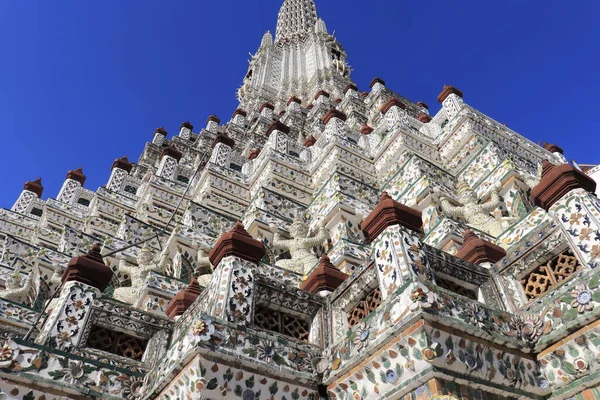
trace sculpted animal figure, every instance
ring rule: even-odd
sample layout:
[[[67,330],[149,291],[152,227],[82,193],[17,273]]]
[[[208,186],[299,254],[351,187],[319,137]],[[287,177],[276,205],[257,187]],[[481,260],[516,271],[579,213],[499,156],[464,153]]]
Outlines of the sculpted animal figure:
[[[457,185],[458,200],[461,206],[455,206],[450,202],[449,198],[437,190],[434,191],[443,212],[452,217],[464,219],[468,224],[481,231],[496,237],[500,235],[514,222],[514,218],[502,218],[500,221],[489,214],[503,204],[499,194],[501,187],[496,185],[492,190],[491,197],[489,201],[483,204],[479,204],[476,192],[464,181],[460,181]]]
[[[281,260],[277,261],[276,265],[280,267],[303,275],[311,269],[319,260],[310,250],[314,247],[321,246],[327,238],[327,231],[324,224],[321,225],[317,234],[315,237],[308,237],[308,226],[300,218],[296,218],[293,222],[290,228],[291,239],[283,239],[278,231],[275,233],[273,241],[273,249],[278,249],[290,251],[291,259]],[[274,226],[271,228],[278,230]]]
[[[130,275],[131,279],[131,287],[122,287],[115,289],[113,297],[116,299],[125,303],[132,304],[138,300],[147,278],[151,272],[155,272],[164,273],[169,266],[169,259],[167,253],[164,252],[155,258],[150,248],[145,245],[140,251],[137,258],[138,266],[132,265],[122,260],[118,268],[119,272]]]

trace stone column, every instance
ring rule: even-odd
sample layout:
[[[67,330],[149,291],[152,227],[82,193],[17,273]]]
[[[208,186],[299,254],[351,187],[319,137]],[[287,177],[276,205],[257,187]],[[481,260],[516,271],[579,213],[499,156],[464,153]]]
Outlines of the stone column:
[[[289,99],[287,103],[287,107],[286,111],[297,112],[301,112],[301,107],[302,101],[296,97],[295,98],[294,96]]]
[[[423,253],[420,240],[422,221],[421,212],[394,201],[385,191],[377,206],[362,223],[361,227],[367,239],[372,242],[373,253],[383,300],[393,293],[406,281],[422,279],[433,280],[433,274],[430,269],[427,258]]]
[[[187,122],[183,122],[180,127],[179,136],[184,139],[189,140],[192,134],[193,129],[193,125],[188,121]]]
[[[167,306],[165,310],[166,315],[170,318],[176,320],[193,304],[200,294],[202,290],[197,280],[194,276],[190,282],[186,289],[176,294],[171,300]]]
[[[287,135],[290,131],[290,128],[286,125],[278,121],[274,121],[267,129],[266,134],[268,138],[265,148],[270,149],[287,155],[288,150],[289,140]]]
[[[320,90],[315,96],[316,105],[317,104],[329,104],[330,94],[327,92],[323,90]]]
[[[54,305],[37,338],[36,343],[66,351],[70,351],[81,345],[80,341],[86,328],[94,300],[99,298],[112,279],[113,271],[104,264],[100,251],[101,246],[97,243],[86,255],[72,258],[62,277],[62,286]]]
[[[115,191],[119,191],[122,187],[127,177],[133,168],[133,164],[128,161],[127,155],[121,158],[114,161],[111,167],[111,174],[107,186],[108,189]]]
[[[205,130],[212,133],[216,134],[221,121],[216,115],[212,115],[208,117]]]
[[[373,92],[377,92],[381,91],[385,89],[385,81],[377,77],[373,79],[370,84],[371,89]]]
[[[323,118],[323,123],[325,127],[323,134],[327,139],[334,136],[345,137],[345,121],[347,120],[347,116],[343,112],[333,108],[327,112]]]
[[[443,90],[438,97],[438,102],[442,105],[446,112],[449,120],[450,120],[459,113],[462,108],[464,103],[463,98],[463,93],[455,87],[451,86],[444,86]]]
[[[208,314],[242,325],[251,325],[253,317],[255,287],[254,280],[255,268],[266,253],[263,243],[252,238],[243,227],[242,223],[238,221],[232,230],[221,236],[209,254],[210,263],[214,266],[213,278],[208,288],[209,294],[206,300],[208,306],[204,308]]]
[[[392,97],[383,104],[380,109],[381,113],[385,116],[386,121],[389,127],[393,127],[397,124],[408,124],[408,115],[406,111],[406,105],[398,99]]]
[[[42,196],[43,190],[42,181],[40,177],[34,181],[29,181],[25,183],[23,190],[11,209],[11,211],[19,213],[23,213],[27,212],[30,206],[34,200],[38,199]]]
[[[583,265],[592,268],[600,266],[600,201],[594,194],[596,187],[596,182],[584,173],[568,164],[554,165],[544,159],[542,177],[538,185],[531,190],[531,202],[547,211],[557,222],[561,227],[565,236],[569,240],[571,249]]]
[[[232,148],[234,147],[235,143],[234,139],[231,138],[224,134],[218,134],[213,143],[212,148],[212,153],[209,162],[226,168],[230,167]]]
[[[167,135],[167,131],[162,127],[158,127],[160,128],[155,129],[152,143],[158,146],[162,146],[165,140]]]
[[[270,121],[273,119],[273,111],[275,107],[271,104],[267,102],[266,102],[261,105],[259,111],[261,115],[261,116]]]
[[[182,157],[182,153],[178,151],[175,147],[165,147],[161,155],[159,166],[157,171],[157,175],[166,179],[174,180],[176,176],[178,164]]]
[[[244,110],[238,109],[236,109],[233,114],[232,116],[232,120],[233,124],[234,124],[241,127],[245,127],[247,114]]]
[[[57,197],[57,200],[67,203],[70,203],[77,192],[77,190],[83,186],[86,180],[86,176],[82,173],[82,169],[81,167],[76,170],[72,170],[67,173],[66,179]]]

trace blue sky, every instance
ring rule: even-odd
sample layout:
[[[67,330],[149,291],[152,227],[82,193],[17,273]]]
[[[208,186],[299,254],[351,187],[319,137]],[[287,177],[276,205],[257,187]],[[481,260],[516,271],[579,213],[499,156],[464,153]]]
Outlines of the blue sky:
[[[235,92],[247,70],[248,52],[255,52],[265,30],[275,31],[276,17],[283,0],[161,1],[0,0],[0,121],[4,150],[0,162],[0,206],[10,207],[22,189],[23,182],[42,176],[45,189],[43,198],[55,197],[68,170],[82,166],[88,178],[85,186],[93,190],[106,183],[113,159],[126,155],[135,161],[156,127],[164,125],[171,136],[176,133],[181,122],[190,120],[196,128],[203,126],[208,115],[215,113],[226,121],[236,107]],[[544,140],[562,145],[568,158],[583,163],[600,163],[600,135],[598,66],[600,57],[600,2],[594,1],[523,0],[439,2],[316,0],[317,11],[348,52],[354,80],[363,91],[375,75],[385,79],[388,87],[415,101],[425,101],[434,113],[439,107],[435,100],[445,83],[461,88],[468,103],[534,141]]]

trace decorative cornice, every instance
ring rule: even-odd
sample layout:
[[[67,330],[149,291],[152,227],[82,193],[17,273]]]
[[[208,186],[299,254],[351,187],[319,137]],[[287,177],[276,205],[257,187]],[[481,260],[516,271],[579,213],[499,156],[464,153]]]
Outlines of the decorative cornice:
[[[343,121],[347,121],[347,117],[346,114],[341,111],[334,108],[332,108],[327,112],[323,118],[323,124],[327,125],[328,122],[333,118],[337,118]]]
[[[382,79],[378,77],[375,77],[370,83],[370,87],[372,88],[378,83],[382,84],[384,86],[386,85],[385,81]]]
[[[542,164],[542,177],[538,185],[533,188],[531,192],[531,202],[547,211],[559,200],[569,192],[581,188],[593,194],[596,190],[597,183],[586,174],[568,164],[554,165],[545,159]]]
[[[259,149],[253,149],[250,153],[248,157],[249,160],[253,160],[257,158],[260,154],[261,150]]]
[[[317,140],[314,136],[310,135],[311,136],[308,136],[304,143],[304,147],[311,147],[315,144]]]
[[[41,197],[43,192],[42,180],[41,178],[37,178],[37,179],[33,181],[29,181],[25,183],[23,189],[26,190],[30,191],[34,193],[39,197]]]
[[[429,123],[432,119],[432,117],[430,115],[422,113],[423,114],[419,114],[418,118],[420,122],[425,123]]]
[[[275,121],[268,127],[265,133],[267,137],[270,136],[271,133],[276,130],[280,131],[286,134],[289,134],[291,128],[279,121]]]
[[[66,174],[66,179],[69,179],[74,180],[78,182],[83,186],[86,180],[86,176],[83,174],[82,167],[77,168],[79,169],[68,171],[67,176]]]
[[[172,319],[177,316],[181,316],[194,302],[202,291],[202,289],[199,284],[196,278],[194,276],[191,281],[187,287],[182,291],[177,293],[171,300],[165,309],[165,313],[168,317]]]
[[[349,90],[353,90],[357,92],[358,92],[358,88],[355,84],[351,83],[346,86],[343,92],[345,95]]]
[[[295,96],[293,96],[288,100],[287,104],[288,106],[293,102],[294,102],[300,105],[302,104],[302,101]]]
[[[275,109],[274,105],[268,102],[264,102],[259,109],[259,112],[261,112],[266,108],[273,110]]]
[[[486,240],[480,238],[475,235],[473,231],[468,229],[464,231],[463,236],[464,240],[461,249],[457,252],[456,256],[466,261],[476,264],[480,264],[485,262],[489,262],[493,264],[499,261],[507,255],[504,249]]]
[[[191,130],[193,130],[193,125],[188,121],[181,123],[180,129],[183,128],[187,128]]]
[[[385,115],[392,107],[396,106],[404,110],[406,109],[406,105],[401,101],[393,97],[391,98],[390,98],[382,105],[380,109],[381,113]]]
[[[439,103],[443,103],[443,102],[448,96],[452,94],[456,94],[459,97],[463,98],[463,92],[453,86],[451,86],[445,85],[441,93],[439,95],[437,99]]]
[[[321,90],[315,95],[314,99],[317,100],[320,96],[324,96],[328,98],[330,98],[330,94],[327,92],[323,90]]]
[[[366,124],[363,124],[360,130],[360,133],[364,135],[368,135],[372,133],[374,130],[373,128]]]
[[[419,101],[418,103],[417,101],[417,106],[418,106],[425,109],[429,109],[429,107],[426,103]]]
[[[213,114],[214,115],[209,116],[207,119],[206,123],[208,124],[210,122],[214,122],[218,124],[222,123],[221,122],[220,118]]]
[[[62,282],[77,281],[94,287],[103,292],[111,281],[113,274],[112,269],[105,265],[101,254],[101,248],[100,244],[95,244],[87,255],[72,258],[62,276]]]
[[[132,169],[133,168],[133,164],[128,160],[127,156],[124,156],[118,159],[115,159],[111,167],[111,170],[118,168],[124,170],[129,173]]]
[[[361,228],[368,240],[372,241],[387,228],[394,225],[400,225],[410,230],[420,233],[422,230],[422,212],[408,207],[392,199],[387,192],[383,192],[379,202],[375,208],[365,219],[361,224]]]
[[[159,134],[166,137],[167,136],[167,132],[164,127],[158,127],[160,128],[156,128],[154,132],[154,135]]]
[[[177,160],[178,162],[183,157],[182,153],[172,146],[168,146],[163,149],[160,159],[162,160],[163,157],[168,156],[173,158]]]
[[[214,148],[218,143],[222,143],[232,148],[235,146],[235,140],[225,134],[220,133],[218,134],[217,134],[214,141],[213,142],[212,146],[213,150]]]
[[[256,264],[263,258],[266,252],[265,248],[262,242],[254,239],[244,228],[243,224],[238,221],[235,225],[232,230],[222,235],[215,244],[208,256],[210,261],[213,266],[217,267],[223,258],[230,256],[235,256]]]
[[[337,269],[331,262],[326,253],[323,253],[317,266],[311,273],[305,281],[301,284],[300,288],[305,291],[315,294],[324,291],[332,292],[340,286],[349,276]]]
[[[232,115],[232,119],[235,118],[236,115],[240,115],[244,117],[248,116],[247,115],[246,111],[245,111],[241,109],[236,109]]]

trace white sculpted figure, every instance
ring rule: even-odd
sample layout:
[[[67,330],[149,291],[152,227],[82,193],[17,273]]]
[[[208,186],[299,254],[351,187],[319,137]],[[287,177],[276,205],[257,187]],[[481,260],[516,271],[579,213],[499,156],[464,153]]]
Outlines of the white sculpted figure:
[[[24,304],[29,306],[33,306],[37,298],[40,285],[40,275],[38,266],[34,265],[31,271],[25,280],[23,282],[21,275],[16,271],[6,277],[5,282],[5,289],[0,290],[0,297],[11,301]]]
[[[197,280],[200,285],[205,287],[209,285],[212,279],[212,272],[214,269],[211,263],[207,253],[205,249],[199,248],[197,255],[197,274],[198,272]]]
[[[453,206],[447,197],[440,193],[437,189],[433,192],[438,196],[442,211],[450,216],[463,219],[469,224],[475,228],[492,236],[497,237],[514,222],[514,218],[502,218],[500,221],[489,214],[499,207],[502,203],[499,193],[501,186],[496,186],[492,189],[491,198],[489,201],[483,204],[478,204],[478,196],[466,181],[460,181],[457,185],[458,201],[463,205],[459,206]]]
[[[118,300],[132,305],[136,301],[137,301],[143,289],[146,279],[152,271],[162,273],[168,269],[170,260],[166,251],[155,258],[150,248],[145,245],[140,251],[137,258],[138,266],[130,265],[123,260],[119,265],[119,272],[130,275],[131,279],[131,287],[120,287],[115,289],[113,297]]]
[[[311,252],[311,248],[322,245],[327,238],[327,231],[324,224],[321,224],[319,231],[315,237],[308,237],[308,226],[301,219],[296,218],[293,222],[290,228],[291,239],[283,239],[278,231],[275,233],[273,241],[273,249],[279,249],[288,250],[292,258],[275,262],[277,266],[299,273],[303,275],[319,261],[317,257]],[[273,225],[272,228],[277,229]]]

